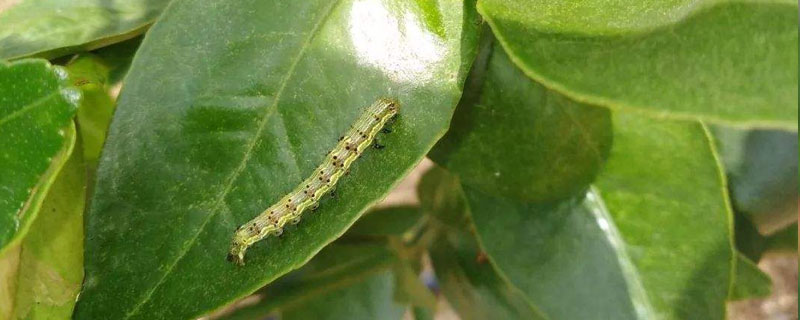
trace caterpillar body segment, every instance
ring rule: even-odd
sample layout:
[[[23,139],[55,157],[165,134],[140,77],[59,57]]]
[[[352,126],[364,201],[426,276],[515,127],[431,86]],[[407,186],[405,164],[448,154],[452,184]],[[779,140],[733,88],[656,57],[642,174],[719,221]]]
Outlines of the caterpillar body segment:
[[[375,144],[376,135],[383,130],[387,123],[396,116],[399,110],[399,105],[393,100],[382,98],[371,105],[365,111],[355,122],[346,134],[342,136],[334,149],[326,155],[324,162],[316,168],[312,174],[293,190],[253,219],[236,229],[228,256],[228,260],[240,265],[244,265],[244,256],[248,247],[268,236],[277,236],[283,233],[283,228],[289,223],[294,224],[299,222],[303,212],[308,209],[314,210],[319,204],[319,199],[334,189],[336,184],[342,176],[348,173],[351,165],[366,149]]]

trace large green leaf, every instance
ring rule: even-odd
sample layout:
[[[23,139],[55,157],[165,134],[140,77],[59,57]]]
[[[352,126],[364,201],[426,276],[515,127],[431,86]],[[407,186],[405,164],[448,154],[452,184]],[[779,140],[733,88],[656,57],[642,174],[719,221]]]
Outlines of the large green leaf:
[[[114,318],[177,319],[194,317],[245,295],[306,262],[325,245],[342,234],[368,206],[381,198],[397,181],[417,163],[445,131],[475,50],[476,32],[475,14],[459,2],[444,2],[431,6],[418,2],[394,1],[309,1],[291,2],[178,0],[169,7],[145,38],[128,74],[98,170],[98,180],[87,222],[86,281],[74,316],[78,319]],[[225,260],[233,231],[294,187],[322,161],[325,154],[366,106],[383,96],[398,100],[402,110],[391,134],[381,136],[385,149],[368,151],[337,187],[337,199],[323,199],[320,209],[280,237],[262,241],[248,251],[246,267],[238,267]]]
[[[436,233],[436,237],[430,246],[430,258],[443,293],[460,317],[464,319],[546,319],[522,294],[489,263],[475,236],[469,231],[474,229],[468,216],[460,184],[450,173],[438,167],[434,167],[424,175],[418,187],[421,204],[425,213],[434,218],[429,220]]]
[[[791,128],[797,130],[798,56],[797,1],[674,1],[652,0],[632,4],[606,0],[595,0],[579,2],[545,2],[533,0],[480,0],[478,8],[514,62],[530,77],[578,101],[602,105],[617,110],[642,112],[659,118],[704,119],[711,121]]]
[[[728,204],[725,179],[709,133],[703,125],[695,122],[660,121],[618,113],[614,118],[614,144],[606,166],[599,176],[596,184],[617,229],[655,312],[661,319],[724,319],[724,304],[729,292],[735,265],[732,231],[733,218]]]
[[[431,196],[452,211],[464,210],[470,212],[481,247],[500,275],[525,294],[527,300],[550,318],[599,318],[724,319],[724,302],[732,294],[736,264],[732,240],[732,217],[727,203],[725,181],[709,134],[704,126],[695,122],[655,121],[644,117],[618,114],[613,117],[614,143],[606,165],[597,178],[597,190],[589,193],[583,203],[566,201],[554,204],[522,203],[512,199],[487,195],[466,185],[462,206],[441,193],[456,192],[461,188],[458,183],[444,182]],[[449,215],[444,220],[450,225],[459,225],[457,216]]]
[[[8,286],[0,287],[0,319],[66,319],[70,317],[83,279],[83,242],[84,238],[83,219],[85,192],[85,175],[81,152],[73,152],[53,183],[42,205],[40,215],[33,223],[28,234],[20,244],[0,258],[0,276],[8,279]],[[74,128],[70,127],[71,135],[74,135]]]
[[[520,203],[510,200],[486,195],[465,186],[466,198],[483,248],[506,277],[551,319],[637,319],[637,306],[645,318],[652,317],[636,271],[630,268],[631,263],[623,248],[617,245],[622,241],[606,224],[610,217],[594,195],[581,200],[564,201],[556,205],[543,205]]]
[[[70,130],[71,120],[76,111],[80,98],[80,92],[68,86],[66,82],[66,73],[62,68],[52,66],[44,60],[27,60],[9,64],[0,61],[0,151],[0,227],[0,254],[10,245],[21,239],[36,216],[42,201],[56,175],[68,158],[73,146],[75,137]]]
[[[433,160],[460,176],[461,181],[485,193],[536,202],[551,202],[582,194],[595,177],[611,146],[611,122],[608,110],[574,102],[529,79],[515,67],[501,47],[495,43],[488,29],[484,34],[479,56],[469,76],[465,93],[458,107],[449,131],[437,144],[430,155]]]
[[[48,57],[55,57],[73,52],[93,49],[133,37],[145,31],[146,27],[153,23],[169,1],[165,0],[118,0],[106,1],[84,0],[23,0],[0,14],[0,55],[0,59],[10,59],[33,55]]]
[[[431,210],[435,213],[459,208],[474,222],[474,227],[461,227],[467,230],[474,229],[481,249],[472,249],[472,257],[465,253],[470,251],[469,241],[463,231],[443,236],[442,243],[451,242],[449,249],[432,250],[432,258],[438,275],[442,267],[445,276],[472,279],[468,282],[484,282],[494,278],[504,279],[523,294],[528,314],[537,309],[548,319],[636,319],[639,306],[643,316],[648,316],[647,302],[636,273],[633,269],[619,238],[610,228],[607,214],[595,194],[586,199],[567,200],[557,204],[539,205],[488,195],[468,186],[451,188],[431,187],[438,178],[440,186],[451,185],[452,176],[442,173],[430,173],[423,184],[421,194],[432,194],[421,199],[434,199]],[[465,289],[454,290],[453,299],[464,300],[461,314],[482,314],[495,309],[508,313],[511,318],[526,318],[513,290],[501,290],[504,286],[500,283],[488,286],[494,294],[475,289],[468,293],[456,293],[469,290],[469,286],[450,283]],[[497,269],[495,277],[481,262],[475,250],[483,252]],[[451,206],[440,199],[456,196],[465,206]],[[463,270],[459,272],[452,259],[456,259]],[[468,302],[471,300],[485,301],[479,304]],[[481,311],[479,305],[489,309]],[[455,253],[445,254],[450,250]]]

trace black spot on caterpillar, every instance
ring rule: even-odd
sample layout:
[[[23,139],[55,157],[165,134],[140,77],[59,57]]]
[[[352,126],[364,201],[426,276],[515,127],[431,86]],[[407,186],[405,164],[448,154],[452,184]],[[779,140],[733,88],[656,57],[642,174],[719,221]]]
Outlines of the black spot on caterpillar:
[[[293,190],[253,219],[240,227],[235,232],[227,259],[239,265],[244,265],[244,255],[248,247],[270,235],[280,236],[286,223],[295,224],[299,222],[302,214],[306,209],[314,210],[319,205],[319,201],[322,195],[333,191],[340,177],[348,173],[351,165],[365,149],[371,146],[376,146],[375,137],[399,111],[399,105],[393,100],[382,98],[377,101],[367,108],[351,127],[345,135],[341,136],[335,148],[328,153],[323,163],[315,169],[313,174],[302,182]]]

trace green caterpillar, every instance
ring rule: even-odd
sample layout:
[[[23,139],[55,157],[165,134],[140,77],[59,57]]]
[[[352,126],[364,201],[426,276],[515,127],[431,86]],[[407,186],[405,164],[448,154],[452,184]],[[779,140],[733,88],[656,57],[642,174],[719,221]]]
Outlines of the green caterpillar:
[[[228,260],[239,265],[244,265],[244,255],[248,247],[266,237],[272,235],[280,235],[287,223],[295,224],[299,222],[303,211],[310,208],[315,210],[319,203],[320,198],[334,188],[339,179],[348,172],[351,165],[371,144],[380,149],[381,146],[375,142],[375,138],[388,122],[396,116],[399,110],[399,105],[393,100],[383,98],[370,105],[345,135],[340,138],[338,144],[326,157],[323,163],[315,169],[313,174],[276,203],[268,208],[252,220],[241,226],[235,231],[231,247],[228,256]]]

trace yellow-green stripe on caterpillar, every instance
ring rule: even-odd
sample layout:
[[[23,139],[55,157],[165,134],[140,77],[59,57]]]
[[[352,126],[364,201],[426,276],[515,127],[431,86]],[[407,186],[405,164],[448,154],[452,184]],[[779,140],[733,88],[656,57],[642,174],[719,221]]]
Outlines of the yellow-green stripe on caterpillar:
[[[338,144],[326,157],[323,163],[315,169],[312,175],[273,205],[268,208],[252,220],[241,226],[235,231],[228,256],[228,260],[240,265],[244,265],[244,257],[246,249],[256,242],[270,235],[280,235],[287,223],[297,224],[304,210],[310,208],[315,209],[321,197],[333,189],[341,176],[348,172],[350,165],[371,145],[382,148],[375,140],[376,135],[381,131],[388,122],[396,116],[400,106],[393,100],[382,98],[377,101],[367,108],[344,136],[340,137]]]

